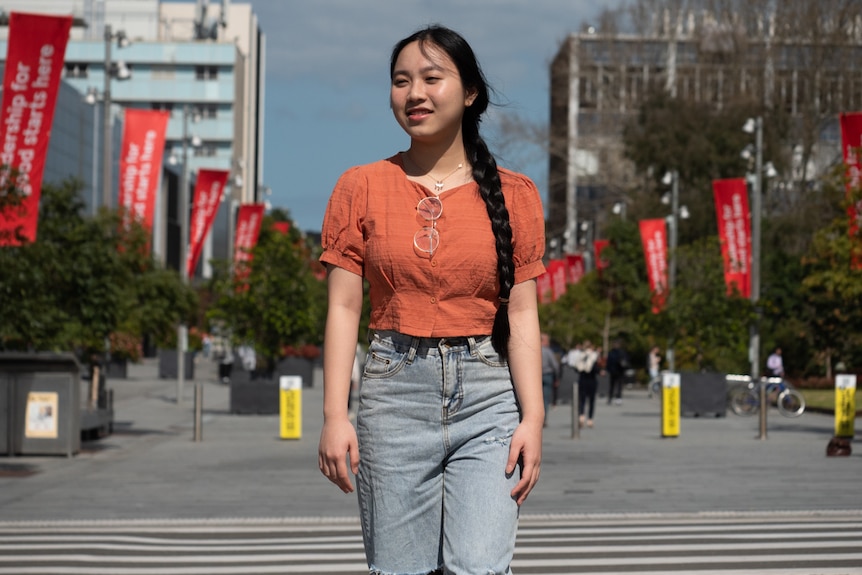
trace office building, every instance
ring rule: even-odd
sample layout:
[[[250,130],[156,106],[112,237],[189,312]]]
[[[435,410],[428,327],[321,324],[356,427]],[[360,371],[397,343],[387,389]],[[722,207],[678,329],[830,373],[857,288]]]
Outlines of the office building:
[[[800,142],[805,141],[801,134],[805,123],[814,120],[818,130],[805,154],[811,159],[802,166],[800,144],[788,146],[790,173],[783,176],[794,185],[814,179],[841,156],[837,120],[839,112],[862,110],[862,10],[822,44],[784,34],[774,15],[726,26],[714,14],[701,10],[680,14],[678,18],[656,17],[643,33],[612,33],[588,27],[563,41],[550,67],[551,87],[549,186],[547,236],[571,251],[589,243],[591,230],[630,189],[637,186],[634,169],[623,155],[622,132],[627,122],[634,119],[646,97],[661,90],[672,97],[705,104],[717,111],[733,102],[745,101],[764,109],[780,109],[787,114]]]
[[[62,165],[46,167],[46,181],[53,181],[66,175],[81,177],[85,184],[84,196],[91,211],[101,199],[105,126],[102,112],[106,91],[110,97],[112,207],[117,207],[118,148],[121,136],[122,108],[160,109],[170,111],[161,191],[158,199],[153,243],[157,256],[174,268],[179,262],[178,188],[181,177],[184,138],[187,152],[188,180],[191,186],[198,168],[225,169],[231,173],[225,199],[205,247],[200,272],[209,276],[208,258],[226,258],[230,252],[234,212],[240,203],[264,201],[263,159],[264,71],[265,36],[249,4],[218,2],[163,3],[157,0],[0,0],[0,8],[6,13],[14,11],[73,15],[74,22],[65,57],[64,83],[77,91],[79,99],[97,103],[91,110],[74,103],[65,85],[61,91],[54,127],[77,120],[81,137],[88,141],[83,150],[67,150],[69,138],[52,138],[49,158],[64,158]],[[8,26],[0,28],[0,53],[5,55]],[[74,118],[58,113],[62,105]]]

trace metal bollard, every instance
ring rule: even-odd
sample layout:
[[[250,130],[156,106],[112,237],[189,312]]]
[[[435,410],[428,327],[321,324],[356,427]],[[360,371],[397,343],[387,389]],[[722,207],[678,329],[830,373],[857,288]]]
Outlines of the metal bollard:
[[[203,392],[202,383],[195,383],[194,404],[194,441],[198,442],[202,441],[202,414]]]
[[[578,408],[579,404],[578,395],[580,389],[576,378],[572,385],[573,390],[572,397],[572,401],[571,436],[572,439],[579,439],[580,431]]]
[[[767,393],[767,383],[765,379],[761,377],[759,393],[760,406],[759,419],[759,430],[760,432],[759,439],[763,440],[767,440],[767,415],[769,407]]]

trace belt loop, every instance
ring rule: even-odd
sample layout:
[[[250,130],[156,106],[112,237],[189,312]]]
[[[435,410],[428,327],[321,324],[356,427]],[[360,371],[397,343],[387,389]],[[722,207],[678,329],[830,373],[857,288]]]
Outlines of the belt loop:
[[[420,338],[413,336],[410,345],[410,349],[408,353],[407,362],[408,365],[412,363],[415,357],[420,342]]]
[[[469,336],[467,339],[470,352],[472,357],[476,357],[478,353],[478,345],[474,336]]]

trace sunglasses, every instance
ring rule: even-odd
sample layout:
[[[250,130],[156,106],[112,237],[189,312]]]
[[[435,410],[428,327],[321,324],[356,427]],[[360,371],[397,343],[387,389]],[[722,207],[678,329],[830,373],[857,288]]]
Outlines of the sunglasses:
[[[422,218],[432,224],[430,226],[426,225],[416,232],[413,239],[415,247],[421,251],[433,255],[434,251],[438,248],[440,241],[439,233],[436,228],[436,222],[442,214],[443,208],[442,202],[437,196],[430,196],[420,200],[417,205],[417,211]]]

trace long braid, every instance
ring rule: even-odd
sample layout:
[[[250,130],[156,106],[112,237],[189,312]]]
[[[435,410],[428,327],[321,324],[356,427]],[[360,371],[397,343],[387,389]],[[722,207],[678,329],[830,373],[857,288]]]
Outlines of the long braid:
[[[499,287],[499,306],[496,312],[492,334],[492,344],[503,359],[507,358],[510,333],[508,310],[508,303],[515,277],[513,260],[512,233],[508,211],[506,206],[496,162],[478,131],[478,120],[468,123],[466,115],[463,130],[466,153],[472,167],[473,178],[477,182],[481,196],[485,202],[495,240],[497,256]]]

